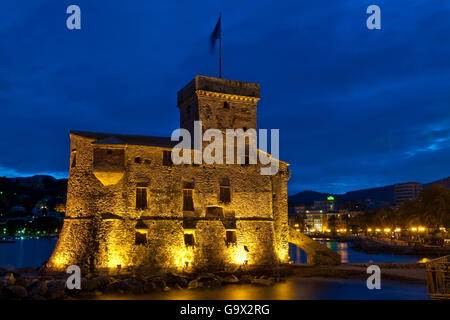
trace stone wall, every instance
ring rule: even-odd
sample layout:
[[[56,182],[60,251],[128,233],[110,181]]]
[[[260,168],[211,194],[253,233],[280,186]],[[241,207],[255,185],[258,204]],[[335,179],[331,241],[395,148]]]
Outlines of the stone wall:
[[[48,266],[54,269],[74,263],[95,269],[114,269],[149,265],[167,269],[185,268],[188,261],[188,268],[216,269],[232,267],[241,264],[257,266],[286,262],[287,242],[286,237],[279,234],[287,225],[287,180],[285,163],[281,165],[280,174],[272,177],[260,175],[260,165],[194,165],[164,166],[162,160],[164,148],[140,146],[95,145],[92,139],[71,135],[71,148],[76,150],[76,165],[70,169],[66,219],[60,239]],[[119,166],[116,160],[108,163],[113,166],[112,173],[122,177],[114,184],[108,177],[108,171],[102,166],[103,175],[98,177],[98,163],[94,161],[94,154],[106,155],[110,147],[112,156],[123,153],[124,163],[122,171],[117,170]],[[193,186],[194,212],[183,212],[183,187],[187,184]],[[184,234],[188,228],[183,225],[186,220],[194,222],[195,248],[186,248],[184,244]],[[147,245],[135,245],[135,227],[139,220],[146,224]],[[146,188],[148,197],[148,209],[136,210],[136,190],[138,186]],[[219,198],[220,184],[225,179],[229,180],[231,191],[231,203],[221,203]],[[205,218],[207,207],[222,207],[224,219]],[[227,246],[225,240],[226,230],[236,230],[237,243]]]

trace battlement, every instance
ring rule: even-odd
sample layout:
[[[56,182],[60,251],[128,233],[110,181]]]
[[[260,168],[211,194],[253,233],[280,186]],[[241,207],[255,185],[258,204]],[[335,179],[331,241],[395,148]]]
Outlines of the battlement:
[[[232,80],[220,78],[210,77],[198,75],[188,84],[182,89],[178,91],[178,106],[180,107],[184,102],[190,98],[195,94],[197,90],[200,90],[225,94],[241,96],[255,98],[260,99],[260,85],[256,83]]]

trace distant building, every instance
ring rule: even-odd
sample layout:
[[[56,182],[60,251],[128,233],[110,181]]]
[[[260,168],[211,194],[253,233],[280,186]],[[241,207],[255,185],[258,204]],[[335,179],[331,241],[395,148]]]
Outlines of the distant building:
[[[66,205],[63,203],[59,204],[56,204],[55,206],[55,210],[56,212],[65,213],[66,209]]]
[[[327,213],[328,228],[332,230],[332,231],[344,229],[345,230],[349,228],[348,224],[349,220],[362,213],[361,211],[356,211],[340,210],[337,212],[331,212]]]
[[[331,211],[335,211],[336,209],[335,200],[333,196],[328,196],[326,200],[322,200],[314,201],[314,209]]]
[[[324,232],[327,230],[328,226],[328,222],[327,213],[325,210],[317,209],[311,209],[305,211],[306,215],[306,222],[305,220],[306,227],[309,232]]]
[[[419,183],[414,182],[411,182],[407,183],[403,183],[395,185],[394,190],[394,197],[397,204],[400,204],[408,200],[415,200],[419,196],[423,189],[423,185]]]

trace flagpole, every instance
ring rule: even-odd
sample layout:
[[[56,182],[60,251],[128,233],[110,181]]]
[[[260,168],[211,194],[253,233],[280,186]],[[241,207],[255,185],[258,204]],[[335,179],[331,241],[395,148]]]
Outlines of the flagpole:
[[[220,30],[219,47],[219,78],[223,77],[222,76],[221,57],[221,51],[222,35],[222,20],[221,22],[222,13],[220,13]]]

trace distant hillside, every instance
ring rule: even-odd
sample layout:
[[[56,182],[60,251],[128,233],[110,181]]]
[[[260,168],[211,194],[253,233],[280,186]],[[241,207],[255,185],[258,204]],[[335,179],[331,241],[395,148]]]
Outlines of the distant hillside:
[[[380,187],[360,190],[352,191],[339,195],[333,195],[337,203],[344,203],[350,201],[365,201],[372,206],[380,206],[384,203],[394,203],[394,185],[390,185],[388,186]],[[304,191],[288,197],[290,205],[312,205],[317,200],[324,200],[331,194],[327,193],[323,193],[312,191]],[[449,177],[429,183],[424,184],[425,189],[433,184],[440,184],[450,189],[450,177]]]
[[[67,190],[67,179],[55,179],[54,177],[45,175],[37,175],[30,177],[24,177],[14,178],[0,177],[0,214],[6,214],[13,207],[23,207],[28,214],[37,204],[45,204],[50,209],[56,204],[65,202]]]
[[[433,184],[439,184],[444,186],[449,189],[450,189],[450,175],[449,177],[439,180],[426,184],[425,183],[425,187],[427,187]]]

